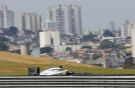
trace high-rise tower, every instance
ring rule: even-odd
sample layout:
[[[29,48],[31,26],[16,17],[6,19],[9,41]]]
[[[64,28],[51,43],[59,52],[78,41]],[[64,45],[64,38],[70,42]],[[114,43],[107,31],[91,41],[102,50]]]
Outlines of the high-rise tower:
[[[42,18],[41,20],[41,15],[40,15],[36,13],[32,13],[28,12],[30,13],[22,13],[22,16],[21,14],[19,21],[20,19],[19,26],[20,31],[27,30],[31,30],[31,31],[36,33],[38,30],[41,30],[41,24]]]
[[[131,25],[131,36],[132,48],[132,57],[134,57],[135,59],[135,23]]]
[[[112,20],[109,24],[109,30],[112,31],[116,30],[116,25]]]
[[[126,20],[124,24],[121,25],[120,29],[121,33],[121,37],[124,38],[129,37],[127,36],[131,36],[131,29],[133,28],[130,28],[131,26],[128,20]]]
[[[63,5],[59,4],[59,5],[51,7],[50,6],[48,11],[49,15],[49,19],[50,19],[54,22],[56,23],[56,30],[60,31],[60,33],[69,34],[74,33],[72,34],[77,34],[81,35],[82,33],[82,29],[81,14],[81,7],[77,5]]]
[[[9,11],[8,8],[9,7],[2,5],[0,9],[0,27],[3,28],[8,28],[12,26],[14,26],[14,11],[13,13],[10,9]]]

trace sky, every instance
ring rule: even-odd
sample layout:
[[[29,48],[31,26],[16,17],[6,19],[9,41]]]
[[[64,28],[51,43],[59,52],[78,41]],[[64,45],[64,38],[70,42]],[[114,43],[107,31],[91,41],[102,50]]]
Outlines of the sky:
[[[44,22],[47,17],[47,11],[49,7],[50,6],[54,6],[60,4],[65,4],[69,5],[69,4],[73,5],[77,5],[81,6],[82,10],[82,25],[83,29],[85,28],[89,28],[92,30],[96,29],[99,27],[103,29],[109,28],[108,27],[110,22],[113,21],[117,24],[117,28],[118,27],[122,24],[123,24],[126,19],[128,19],[130,22],[131,23],[135,22],[135,0],[0,0],[0,5],[7,5],[8,7],[8,9],[12,10],[15,14],[15,26],[18,27],[18,25],[19,15],[24,12],[36,12],[42,15],[43,20]]]

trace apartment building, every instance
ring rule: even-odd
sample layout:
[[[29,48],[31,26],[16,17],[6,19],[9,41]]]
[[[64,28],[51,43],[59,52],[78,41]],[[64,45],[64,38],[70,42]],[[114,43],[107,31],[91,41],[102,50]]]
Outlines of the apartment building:
[[[38,13],[24,12],[26,13],[22,13],[19,19],[19,27],[20,31],[29,30],[36,33],[39,31],[37,30],[41,30],[41,25],[42,19],[41,15],[38,14]]]
[[[55,6],[49,7],[48,14],[48,18],[52,20],[52,21],[56,23],[56,30],[60,31],[60,33],[65,34],[75,34],[82,35],[82,28],[81,13],[81,7],[77,5],[68,5],[60,4]]]
[[[11,9],[10,11],[7,6],[2,5],[0,9],[0,27],[3,28],[11,28],[9,27],[14,26],[14,13]]]

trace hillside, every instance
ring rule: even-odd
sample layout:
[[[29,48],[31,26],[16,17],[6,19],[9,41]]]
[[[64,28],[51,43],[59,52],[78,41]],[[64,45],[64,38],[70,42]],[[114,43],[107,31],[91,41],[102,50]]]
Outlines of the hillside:
[[[94,66],[91,65],[79,64],[71,62],[63,61],[49,58],[37,57],[29,56],[25,56],[17,54],[10,53],[4,52],[0,52],[0,75],[27,75],[28,73],[28,67],[40,67],[40,69],[41,71],[48,68],[53,67],[57,67],[61,65],[62,65],[64,69],[68,69],[69,71],[82,72],[89,72],[93,74],[135,74],[135,70],[125,69],[124,70],[118,69],[107,69]]]

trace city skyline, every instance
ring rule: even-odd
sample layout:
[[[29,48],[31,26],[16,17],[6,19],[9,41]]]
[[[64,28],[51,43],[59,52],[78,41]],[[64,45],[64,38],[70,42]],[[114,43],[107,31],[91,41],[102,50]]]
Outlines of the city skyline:
[[[1,5],[7,5],[7,7],[15,13],[15,26],[19,27],[18,26],[17,22],[18,24],[19,15],[24,12],[36,12],[42,15],[43,19],[44,22],[47,17],[47,11],[49,8],[49,6],[54,6],[60,4],[68,4],[77,5],[81,6],[82,10],[82,21],[83,29],[89,27],[91,29],[95,29],[99,27],[101,27],[103,29],[108,28],[110,22],[113,21],[117,24],[117,27],[119,27],[121,23],[122,25],[127,18],[130,22],[135,22],[134,16],[135,18],[135,12],[131,10],[135,7],[134,3],[135,1],[135,0],[129,0],[131,1],[125,0],[126,1],[120,0],[85,0],[81,0],[83,1],[77,0],[52,0],[54,1],[48,0],[34,0],[36,1],[30,0],[22,0],[24,1],[16,0],[11,0],[13,1],[5,0],[0,0]],[[16,5],[18,6],[15,6]]]

